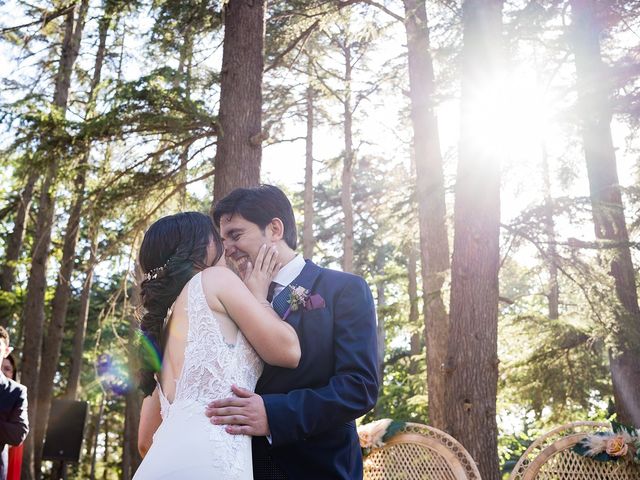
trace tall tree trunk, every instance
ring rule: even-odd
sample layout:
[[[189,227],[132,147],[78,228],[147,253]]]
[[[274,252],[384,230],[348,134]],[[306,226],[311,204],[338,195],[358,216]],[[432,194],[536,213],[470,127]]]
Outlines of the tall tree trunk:
[[[138,430],[142,400],[139,389],[134,387],[129,389],[126,395],[125,418],[125,427],[123,451],[122,458],[123,458],[122,479],[127,480],[133,477],[141,461],[141,459],[138,449]],[[135,268],[136,277],[128,307],[129,325],[129,346],[128,365],[129,371],[134,371],[136,367],[135,354],[136,337],[138,329],[138,322],[135,313],[136,310],[141,304],[139,285],[143,282],[142,273],[139,268]],[[133,246],[134,251],[139,251],[139,245],[136,241]]]
[[[178,74],[174,81],[174,88],[180,87],[180,83],[184,78],[185,88],[185,96],[188,101],[190,99],[191,77],[191,68],[193,53],[193,32],[190,24],[186,30],[183,40],[183,44],[180,53],[178,70]],[[178,195],[180,210],[185,211],[187,210],[188,191],[187,190],[188,168],[189,154],[190,145],[186,145],[179,156],[179,168],[178,181],[183,184]]]
[[[20,195],[18,208],[14,222],[14,228],[7,242],[5,257],[5,262],[0,273],[0,290],[7,292],[12,291],[15,278],[15,269],[21,253],[25,234],[26,232],[28,216],[32,201],[34,189],[36,183],[39,177],[39,173],[35,170],[29,173],[25,186]],[[9,318],[7,314],[0,316],[0,326],[7,327]]]
[[[547,294],[548,300],[548,304],[549,318],[554,320],[559,318],[559,295],[558,272],[558,255],[557,255],[555,226],[552,195],[551,192],[551,183],[547,150],[544,144],[542,146],[542,170],[544,186],[544,228],[548,243],[547,252],[547,258],[549,278],[548,290]]]
[[[103,463],[103,480],[107,480],[107,476],[109,471],[109,465],[111,453],[110,448],[111,447],[109,438],[110,434],[111,418],[105,412],[103,424],[104,428],[104,440]]]
[[[55,154],[46,157],[47,164],[41,189],[36,224],[36,234],[23,314],[24,338],[22,365],[22,381],[28,389],[29,421],[31,425],[35,425],[37,416],[38,380],[44,321],[44,310],[46,283],[46,265],[48,260],[54,214],[58,160]],[[53,105],[62,115],[66,112],[72,69],[78,55],[85,18],[88,7],[88,0],[83,0],[79,8],[77,20],[74,20],[75,8],[66,15],[64,37],[62,45],[59,67],[56,78]],[[34,435],[29,435],[25,443],[23,466],[23,477],[27,480],[40,477],[34,466]],[[48,152],[42,152],[46,156]]]
[[[62,256],[55,293],[52,303],[52,312],[46,339],[43,348],[42,358],[38,381],[38,399],[36,423],[32,424],[35,446],[34,459],[36,473],[40,470],[42,451],[53,396],[54,378],[57,371],[71,291],[71,278],[73,273],[76,247],[79,231],[81,212],[83,204],[86,179],[85,165],[81,164],[74,183],[74,193],[75,199],[68,220],[62,251]],[[88,159],[88,151],[83,158]]]
[[[406,245],[406,253],[408,265],[407,272],[409,304],[409,325],[414,329],[418,324],[419,316],[418,305],[419,297],[418,297],[417,274],[417,262],[418,252],[417,247],[412,241]],[[417,362],[413,360],[413,357],[420,354],[422,347],[421,337],[425,336],[421,333],[425,330],[422,329],[411,334],[410,347],[411,360],[409,369],[411,374],[415,374],[418,370],[418,366]]]
[[[404,0],[410,84],[411,116],[414,132],[413,144],[416,168],[416,185],[420,234],[421,270],[423,289],[423,303],[427,360],[427,380],[430,424],[441,429],[445,427],[445,390],[443,365],[446,360],[448,332],[448,317],[444,301],[443,285],[450,268],[442,156],[440,151],[439,132],[434,102],[435,87],[433,66],[431,57],[427,14],[424,0]]]
[[[307,259],[312,259],[315,242],[313,234],[314,211],[313,198],[314,200],[313,181],[313,144],[314,122],[314,91],[313,86],[309,85],[306,92],[306,124],[307,128],[305,142],[305,177],[304,200],[303,250],[303,256]]]
[[[262,125],[262,87],[264,35],[265,29],[265,0],[229,0],[224,7],[224,23],[225,27],[221,75],[219,120],[220,128],[215,159],[214,202],[220,200],[235,188],[259,185],[262,152],[261,145],[263,140]]]
[[[384,273],[384,256],[382,252],[378,252],[376,263],[376,269],[379,279],[376,283],[377,302],[377,307],[379,312],[378,316],[377,331],[377,347],[378,361],[379,383],[381,389],[384,377],[384,364],[386,339],[385,326],[385,314],[384,310],[386,306],[385,284]]]
[[[98,411],[94,412],[92,411],[94,406],[90,404],[86,427],[83,434],[85,439],[84,443],[83,460],[77,466],[77,470],[78,474],[75,478],[90,478],[90,471],[93,457],[96,422],[96,418],[98,414]],[[94,405],[99,409],[99,405]]]
[[[122,471],[121,480],[130,480],[135,473],[141,461],[140,455],[137,448],[138,437],[137,432],[139,423],[140,415],[141,402],[136,388],[132,388],[126,395],[125,408],[125,415],[122,459]]]
[[[104,415],[106,402],[106,393],[102,394],[99,410],[97,415],[95,419],[94,427],[93,444],[93,449],[91,452],[91,461],[90,472],[89,476],[90,480],[95,480],[96,476],[97,456],[99,435]]]
[[[498,373],[497,347],[500,198],[499,126],[492,124],[486,116],[487,108],[494,108],[499,94],[498,73],[502,63],[502,0],[466,0],[463,5],[463,29],[464,41],[462,53],[461,131],[455,200],[451,298],[447,361],[445,367],[445,414],[447,430],[466,447],[477,463],[482,478],[499,479],[497,444],[496,401]],[[478,131],[486,132],[479,136]]]
[[[640,427],[640,314],[635,279],[635,274],[629,247],[629,241],[610,126],[612,113],[609,97],[610,91],[609,72],[602,60],[600,42],[604,22],[610,13],[608,3],[591,0],[571,0],[574,51],[577,77],[578,103],[582,124],[583,141],[590,188],[592,211],[596,238],[612,247],[600,257],[607,262],[619,304],[614,306],[615,325],[611,329],[609,357],[618,421]]]
[[[353,143],[353,134],[352,130],[353,122],[353,115],[351,94],[352,70],[352,56],[350,40],[347,36],[344,40],[344,45],[342,45],[345,63],[345,72],[344,81],[345,91],[343,101],[344,123],[344,157],[341,181],[341,201],[344,217],[344,229],[343,252],[342,269],[346,272],[353,272],[354,250],[354,221],[352,197],[353,169],[354,160]]]
[[[69,377],[67,381],[67,388],[65,392],[65,398],[75,401],[78,397],[78,389],[80,385],[80,375],[82,371],[82,354],[84,351],[84,341],[87,329],[87,322],[89,318],[89,307],[91,300],[91,288],[93,285],[93,274],[97,261],[98,239],[98,227],[94,225],[89,228],[90,253],[80,296],[80,308],[78,311],[78,316],[73,334],[73,347],[72,347],[69,371]]]
[[[36,422],[34,426],[35,444],[35,471],[39,471],[53,393],[54,379],[58,366],[69,302],[71,294],[71,281],[75,264],[76,248],[79,235],[81,216],[85,201],[87,173],[89,166],[91,147],[90,141],[85,147],[85,151],[76,168],[76,176],[74,180],[72,205],[67,224],[63,243],[62,254],[55,293],[52,303],[52,312],[42,356],[41,368],[39,374],[38,401]],[[112,14],[110,9],[105,11],[99,23],[99,44],[94,65],[94,72],[88,98],[87,110],[85,114],[86,119],[93,116],[96,92],[101,79],[101,75],[106,49],[106,41]]]

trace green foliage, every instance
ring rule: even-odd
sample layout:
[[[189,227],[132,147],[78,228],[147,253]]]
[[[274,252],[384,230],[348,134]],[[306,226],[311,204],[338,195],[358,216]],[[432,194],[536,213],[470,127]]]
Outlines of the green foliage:
[[[115,85],[113,97],[113,107],[107,112],[81,124],[77,138],[87,140],[119,137],[134,133],[143,134],[171,134],[179,138],[185,135],[193,137],[215,135],[216,131],[216,116],[208,112],[203,102],[188,99],[183,88],[172,86],[172,80],[177,73],[169,67],[162,67],[135,81],[125,82]]]

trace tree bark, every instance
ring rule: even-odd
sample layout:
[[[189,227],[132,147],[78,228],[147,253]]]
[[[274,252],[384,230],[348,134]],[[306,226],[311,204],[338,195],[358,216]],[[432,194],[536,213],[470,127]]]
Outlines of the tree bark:
[[[80,298],[80,306],[74,332],[72,352],[70,360],[70,369],[65,392],[65,398],[73,400],[77,400],[83,361],[84,343],[86,332],[89,313],[90,301],[95,266],[97,262],[97,243],[98,231],[96,226],[90,227],[90,256],[88,265],[86,269],[84,282]]]
[[[418,301],[419,303],[417,277],[417,261],[418,253],[417,246],[412,242],[406,246],[406,251],[408,266],[407,272],[409,304],[409,325],[414,329],[418,324],[419,318]],[[416,374],[418,370],[418,364],[412,357],[419,355],[422,349],[422,344],[421,340],[424,336],[424,328],[412,334],[410,341],[410,351],[412,358],[409,369],[411,374]]]
[[[91,463],[90,472],[89,476],[90,480],[95,480],[96,476],[97,453],[98,447],[98,443],[100,432],[100,428],[102,424],[105,409],[106,401],[106,393],[103,393],[98,413],[96,417],[94,426],[93,445],[93,449],[91,453]]]
[[[104,429],[104,441],[103,464],[103,474],[102,476],[103,480],[107,480],[107,476],[110,469],[109,467],[111,448],[109,436],[110,434],[110,417],[105,414],[103,423]]]
[[[180,51],[178,74],[174,82],[174,88],[180,87],[180,82],[184,77],[185,89],[185,96],[188,101],[190,99],[191,77],[191,69],[193,53],[193,31],[189,24],[183,38],[183,45]],[[178,179],[183,185],[178,196],[179,200],[180,210],[185,212],[187,209],[188,193],[187,189],[188,169],[189,153],[190,145],[186,145],[180,154],[179,159],[179,172]]]
[[[500,479],[497,448],[496,400],[498,373],[497,341],[500,202],[499,128],[486,118],[486,108],[494,108],[500,89],[497,81],[502,55],[502,0],[466,0],[463,5],[463,33],[461,103],[461,136],[455,195],[450,324],[445,372],[445,415],[447,430],[466,447],[478,465],[482,479]]]
[[[546,147],[543,143],[542,148],[542,170],[544,185],[544,228],[548,243],[547,252],[547,259],[549,278],[547,297],[548,297],[548,304],[549,318],[554,320],[559,318],[559,295],[558,272],[558,255],[557,255],[555,226],[549,167],[548,156]]]
[[[354,252],[353,253],[354,235],[354,221],[352,197],[353,169],[354,159],[352,126],[353,128],[353,115],[351,94],[352,84],[352,55],[350,41],[348,35],[344,40],[342,47],[345,63],[345,72],[344,81],[345,91],[343,101],[344,123],[344,142],[345,146],[342,175],[341,180],[341,201],[344,217],[344,229],[343,250],[342,269],[346,272],[353,272]]]
[[[596,238],[604,242],[615,244],[607,253],[601,256],[601,260],[607,262],[618,304],[613,307],[615,324],[611,326],[609,357],[614,392],[617,420],[628,425],[640,426],[640,314],[635,279],[635,273],[629,246],[629,241],[610,126],[612,113],[609,97],[610,91],[609,72],[602,59],[600,48],[600,37],[609,8],[608,4],[591,0],[571,0],[572,35],[577,77],[578,103],[582,126],[583,142],[590,189],[592,212]]]
[[[69,302],[71,294],[71,280],[74,268],[77,242],[79,235],[81,216],[85,201],[86,181],[91,149],[91,144],[87,143],[85,152],[76,166],[76,176],[74,180],[72,205],[67,224],[63,243],[62,254],[55,293],[52,303],[52,312],[42,356],[41,368],[39,374],[38,401],[36,422],[33,428],[35,439],[35,471],[39,471],[53,393],[54,379],[58,366]],[[101,80],[101,73],[106,51],[106,41],[111,18],[111,11],[106,9],[99,23],[99,44],[94,65],[94,72],[90,88],[85,118],[93,116],[96,90]]]
[[[128,391],[126,395],[125,418],[125,427],[123,451],[122,457],[123,461],[122,476],[122,480],[128,480],[132,478],[141,462],[141,458],[138,449],[138,430],[142,400],[139,389],[133,386]],[[129,321],[128,364],[129,371],[135,371],[136,366],[135,353],[136,338],[138,327],[138,322],[135,315],[136,308],[141,305],[139,285],[143,282],[142,273],[139,268],[135,268],[136,278],[132,289],[132,293],[128,310]],[[138,252],[140,244],[134,243],[133,250]]]
[[[314,198],[313,183],[313,144],[314,122],[314,91],[313,86],[309,85],[306,92],[306,124],[307,128],[305,142],[305,177],[304,200],[303,248],[303,255],[305,259],[312,259],[315,242],[313,233],[314,211],[314,207],[313,202]]]
[[[29,425],[36,425],[38,398],[38,379],[41,357],[42,337],[45,317],[44,310],[46,283],[46,265],[48,261],[52,226],[54,215],[58,160],[56,155],[49,155],[46,159],[46,168],[40,194],[38,213],[36,223],[36,234],[23,314],[24,331],[23,329],[24,342],[22,364],[22,382],[28,388],[29,416]],[[53,108],[63,115],[66,113],[72,69],[78,55],[86,13],[88,8],[88,0],[83,0],[78,11],[77,20],[74,20],[75,8],[66,15],[64,37],[58,71],[56,76]],[[27,480],[39,477],[40,473],[35,471],[34,458],[34,435],[29,435],[25,443],[23,463],[23,477]]]
[[[215,157],[214,203],[236,188],[259,185],[262,152],[261,145],[263,140],[262,125],[262,78],[264,61],[263,57],[265,24],[265,0],[229,0],[224,7],[224,23],[225,27],[220,89],[221,87],[219,117],[220,129]]]
[[[427,358],[427,380],[430,424],[441,429],[445,427],[445,393],[443,364],[446,358],[448,331],[448,316],[444,301],[443,285],[450,268],[442,156],[440,151],[439,132],[434,102],[435,85],[433,66],[431,56],[427,13],[424,0],[404,0],[410,86],[411,116],[414,133],[413,144],[416,168],[416,185],[420,234],[421,272],[423,287],[423,304]]]
[[[18,208],[14,222],[14,228],[7,242],[5,257],[5,262],[0,273],[0,290],[7,292],[12,291],[15,278],[15,269],[20,256],[26,231],[29,211],[32,203],[34,188],[39,176],[38,171],[32,171],[29,174],[24,188],[21,193]],[[0,318],[0,325],[4,327],[8,325],[8,316],[2,315]]]
[[[384,376],[384,369],[385,347],[386,342],[385,321],[384,309],[386,306],[385,283],[384,276],[384,255],[379,251],[376,261],[376,269],[379,279],[376,283],[377,302],[376,302],[378,310],[377,337],[378,370],[379,374],[379,383],[381,389],[382,387]]]
[[[61,261],[57,284],[52,303],[52,312],[45,343],[43,347],[41,367],[39,372],[38,387],[38,399],[36,423],[32,425],[35,444],[35,469],[37,473],[40,469],[42,450],[53,396],[54,378],[57,371],[71,291],[71,279],[74,267],[76,245],[78,240],[81,212],[83,207],[86,178],[85,163],[88,158],[88,151],[84,158],[85,162],[81,162],[74,184],[74,193],[75,199],[69,216],[63,245]]]

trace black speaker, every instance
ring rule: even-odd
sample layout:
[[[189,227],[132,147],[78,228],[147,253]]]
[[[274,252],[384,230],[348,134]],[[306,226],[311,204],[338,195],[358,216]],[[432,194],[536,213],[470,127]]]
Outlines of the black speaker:
[[[55,399],[52,403],[47,429],[43,452],[43,460],[58,460],[72,462],[79,462],[85,423],[88,409],[87,401],[79,401]]]

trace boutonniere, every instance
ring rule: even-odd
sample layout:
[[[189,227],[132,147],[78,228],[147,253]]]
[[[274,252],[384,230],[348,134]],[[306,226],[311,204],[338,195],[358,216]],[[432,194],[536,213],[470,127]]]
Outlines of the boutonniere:
[[[322,296],[318,294],[310,294],[309,290],[301,286],[289,285],[290,291],[288,301],[289,306],[282,319],[286,319],[290,313],[296,311],[302,307],[306,310],[312,310],[325,307],[325,302]]]

